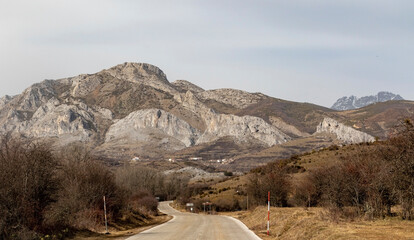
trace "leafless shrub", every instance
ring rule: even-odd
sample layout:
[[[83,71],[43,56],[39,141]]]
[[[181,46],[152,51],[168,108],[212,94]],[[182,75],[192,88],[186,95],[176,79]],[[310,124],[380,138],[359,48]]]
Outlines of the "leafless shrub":
[[[271,204],[274,206],[287,206],[288,196],[290,189],[290,182],[288,178],[285,167],[280,165],[274,164],[268,170],[261,172],[256,172],[251,174],[247,187],[247,192],[251,199],[252,205],[261,205],[266,203],[268,198],[268,191],[270,191],[271,196]]]
[[[139,199],[137,202],[138,205],[143,207],[148,210],[154,215],[156,214],[158,205],[158,202],[154,197],[150,196],[146,196],[144,197]]]
[[[51,204],[47,212],[47,223],[56,226],[68,226],[78,228],[84,226],[95,226],[99,221],[102,225],[103,207],[103,196],[106,197],[108,212],[116,218],[119,214],[121,209],[124,205],[124,192],[116,185],[114,176],[108,168],[93,160],[86,152],[86,151],[78,146],[71,146],[72,150],[70,155],[65,155],[61,156],[61,166],[58,172],[59,184],[59,190],[57,194],[57,201]],[[78,222],[82,222],[81,226]],[[86,223],[88,219],[90,222]]]
[[[315,184],[313,184],[310,180],[308,176],[305,179],[292,186],[294,191],[291,200],[290,198],[291,204],[291,205],[298,206],[309,207],[316,206],[318,202],[317,190]]]
[[[164,181],[165,177],[163,174],[151,169],[143,167],[125,165],[123,168],[118,169],[116,173],[116,180],[118,185],[122,186],[126,189],[133,195],[138,192],[143,191],[149,191],[152,195],[156,195],[158,193],[162,193],[163,189]]]

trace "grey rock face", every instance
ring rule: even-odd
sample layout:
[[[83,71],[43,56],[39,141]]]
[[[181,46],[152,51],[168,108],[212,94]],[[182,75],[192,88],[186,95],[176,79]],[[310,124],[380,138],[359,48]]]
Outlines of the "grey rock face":
[[[28,136],[37,138],[56,137],[67,135],[74,141],[87,141],[96,127],[93,114],[87,111],[89,109],[83,109],[79,106],[73,105],[60,104],[58,100],[52,98],[47,104],[41,107],[35,112],[26,129],[21,132]]]
[[[388,92],[379,92],[377,95],[373,96],[367,96],[359,98],[355,96],[345,97],[339,98],[331,108],[335,110],[350,110],[359,108],[367,106],[374,103],[380,102],[384,102],[392,100],[405,100],[399,95],[398,95]]]
[[[205,124],[207,127],[198,140],[197,144],[214,141],[222,137],[229,136],[235,137],[237,139],[241,142],[247,142],[247,140],[252,138],[260,141],[269,146],[282,143],[290,140],[290,137],[285,134],[281,131],[266,122],[261,118],[250,116],[242,116],[242,117],[229,114],[220,114],[216,113],[201,102],[198,98],[199,95],[195,95],[189,91],[185,94],[176,95],[176,100],[189,110],[195,113],[204,120]]]
[[[106,135],[106,142],[113,141],[122,138],[126,138],[137,141],[147,141],[149,138],[149,134],[156,132],[160,135],[166,135],[176,139],[183,143],[187,147],[194,145],[195,141],[199,137],[199,132],[188,124],[188,123],[165,111],[157,109],[148,109],[134,112],[130,114],[125,118],[118,121],[110,127]]]
[[[333,119],[329,118],[325,118],[317,127],[317,129],[316,133],[332,133],[336,135],[338,139],[346,143],[352,143],[371,142],[375,141],[375,138],[370,135],[360,131],[356,130],[351,127],[345,125]]]
[[[243,116],[241,117],[233,115],[220,114],[216,114],[210,118],[210,122],[207,123],[207,128],[206,130],[197,142],[197,144],[214,141],[222,137],[229,136],[235,137],[237,139],[241,142],[247,142],[249,138],[253,138],[262,142],[268,146],[272,146],[276,144],[280,144],[288,141],[291,138],[285,134],[266,122],[262,119],[257,117],[247,116]]]

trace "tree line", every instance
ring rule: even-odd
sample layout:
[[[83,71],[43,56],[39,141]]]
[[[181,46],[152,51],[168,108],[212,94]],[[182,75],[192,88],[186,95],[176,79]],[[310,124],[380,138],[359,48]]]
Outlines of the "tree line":
[[[178,195],[188,179],[171,175],[167,176],[154,170],[133,166],[126,166],[116,169],[112,169],[97,161],[81,144],[73,144],[54,152],[48,144],[20,138],[11,137],[10,133],[0,138],[0,239],[36,239],[46,234],[54,235],[55,240],[63,238],[75,230],[84,229],[94,230],[102,228],[104,216],[103,207],[103,196],[105,196],[110,224],[114,224],[118,221],[130,221],[136,223],[157,214],[157,208],[158,202],[154,196],[164,199],[173,199]]]

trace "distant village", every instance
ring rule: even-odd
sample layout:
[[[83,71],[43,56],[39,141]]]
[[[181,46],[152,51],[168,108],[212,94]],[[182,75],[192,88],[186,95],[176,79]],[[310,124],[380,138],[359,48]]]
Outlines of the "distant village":
[[[173,158],[165,159],[165,161],[167,161],[171,163],[179,162],[183,162],[194,161],[214,164],[228,164],[234,162],[234,159],[217,159],[203,160],[203,158],[201,157],[190,157],[185,159],[179,158]],[[131,162],[141,162],[152,161],[154,160],[145,159],[141,158],[138,156],[134,156],[131,160]]]

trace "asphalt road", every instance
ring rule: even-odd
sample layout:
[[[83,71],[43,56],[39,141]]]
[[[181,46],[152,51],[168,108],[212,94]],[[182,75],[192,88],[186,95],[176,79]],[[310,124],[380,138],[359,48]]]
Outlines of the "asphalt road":
[[[127,239],[128,240],[207,240],[253,240],[260,239],[242,223],[240,221],[230,217],[214,215],[207,215],[188,213],[183,213],[176,210],[169,206],[169,202],[161,202],[159,206],[159,210],[164,213],[173,216],[173,219],[168,222],[140,233]]]

